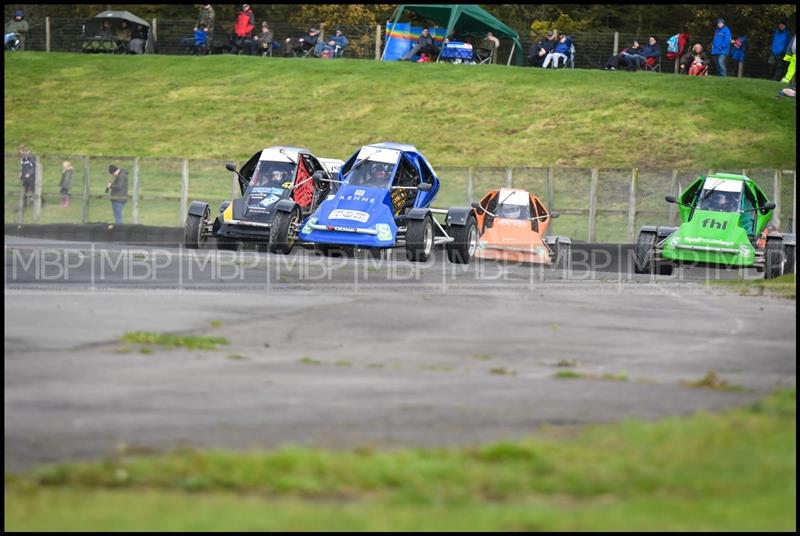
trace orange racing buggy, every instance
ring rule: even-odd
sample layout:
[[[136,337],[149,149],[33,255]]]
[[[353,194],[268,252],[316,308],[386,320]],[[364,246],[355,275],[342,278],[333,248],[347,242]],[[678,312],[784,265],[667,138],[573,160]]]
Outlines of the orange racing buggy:
[[[478,203],[472,203],[477,213],[477,221],[480,237],[475,256],[479,258],[508,261],[534,263],[566,268],[570,267],[571,251],[571,238],[546,235],[551,220],[560,216],[556,211],[548,211],[539,197],[525,190],[508,188],[489,191]]]

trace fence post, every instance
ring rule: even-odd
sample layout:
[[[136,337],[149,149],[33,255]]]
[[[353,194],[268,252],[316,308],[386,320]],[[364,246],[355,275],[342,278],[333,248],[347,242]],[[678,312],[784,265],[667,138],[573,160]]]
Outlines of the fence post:
[[[780,228],[781,214],[781,194],[780,186],[782,174],[781,170],[775,168],[774,173],[774,195],[773,200],[776,206],[773,212],[773,223],[775,227]]]
[[[592,168],[591,175],[589,198],[589,209],[587,242],[591,242],[595,239],[596,223],[597,195],[597,191],[599,175],[599,168]]]
[[[381,25],[377,23],[376,27],[375,38],[375,61],[380,61],[381,53],[380,55],[381,43]]]
[[[181,185],[180,208],[179,223],[184,226],[185,223],[185,218],[188,207],[189,172],[188,159],[183,159],[182,162]]]
[[[88,210],[89,212],[89,160],[88,156],[82,156],[83,168],[83,178],[82,207],[82,223],[87,223],[89,218]]]
[[[636,208],[637,200],[637,195],[639,172],[639,168],[632,168],[631,179],[629,187],[629,201],[627,225],[627,232],[629,241],[633,243],[635,236]]]
[[[673,203],[669,203],[669,226],[675,226],[677,218],[677,204]],[[673,168],[672,173],[672,177],[669,192],[673,195],[678,195],[677,188],[677,182],[678,170]]]
[[[25,201],[26,203],[25,192],[25,188],[21,180],[19,184],[20,188],[20,192],[18,204],[18,214],[17,223],[21,225],[24,223]]]
[[[467,203],[470,204],[473,202],[473,167],[469,166],[468,170],[467,181]]]
[[[548,209],[552,209],[554,194],[554,169],[551,165],[548,170],[546,182],[545,201]]]
[[[45,26],[46,52],[50,53],[51,49],[51,37],[50,16],[45,17]]]
[[[139,208],[140,175],[139,157],[135,157],[133,163],[133,183],[132,206],[132,224],[138,224]]]
[[[619,51],[619,32],[614,32],[613,49],[613,54],[614,56],[618,55]]]
[[[744,62],[742,61],[738,63],[738,69],[737,76],[738,78],[742,78],[743,76]]]
[[[34,207],[33,205],[34,213],[33,217],[34,219],[34,223],[39,224],[41,218],[42,196],[43,169],[41,159],[37,157],[35,166],[34,195]]]
[[[674,63],[674,74],[679,74],[679,64],[680,60],[679,55],[676,54],[676,57]]]
[[[506,171],[506,187],[511,188],[513,187],[513,168],[507,168]]]
[[[153,44],[153,49],[154,53],[157,53],[157,19],[154,17],[152,20],[151,30],[152,34]]]

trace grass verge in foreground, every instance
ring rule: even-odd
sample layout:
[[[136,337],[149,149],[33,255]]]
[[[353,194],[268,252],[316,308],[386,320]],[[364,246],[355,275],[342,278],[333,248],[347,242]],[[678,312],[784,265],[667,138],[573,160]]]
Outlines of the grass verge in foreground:
[[[795,530],[796,521],[796,389],[778,392],[753,405],[721,414],[702,414],[650,423],[637,421],[588,427],[569,439],[546,431],[535,439],[470,448],[413,449],[385,452],[362,449],[340,452],[293,448],[270,452],[179,451],[159,457],[126,457],[94,463],[72,464],[43,468],[24,475],[5,475],[5,530],[550,530]]]
[[[796,274],[787,274],[771,279],[757,279],[715,280],[709,281],[709,284],[735,289],[742,295],[771,295],[788,299],[796,300]]]

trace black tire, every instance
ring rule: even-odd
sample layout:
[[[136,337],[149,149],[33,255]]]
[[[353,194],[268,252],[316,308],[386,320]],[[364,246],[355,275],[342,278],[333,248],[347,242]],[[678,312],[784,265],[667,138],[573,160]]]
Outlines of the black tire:
[[[478,235],[476,220],[474,216],[470,215],[464,225],[455,225],[448,228],[450,235],[454,240],[447,244],[447,252],[448,258],[451,263],[462,264],[469,264],[477,248],[479,236]]]
[[[270,227],[269,242],[269,251],[272,253],[278,253],[288,255],[292,250],[297,240],[296,233],[297,224],[299,223],[300,216],[298,210],[293,210],[290,212],[277,212]]]
[[[221,236],[216,236],[217,244],[217,249],[221,250],[236,251],[239,246],[238,240],[229,237]]]
[[[771,279],[783,275],[784,257],[783,238],[773,238],[767,237],[767,240],[765,250],[765,279]]]
[[[429,213],[423,220],[408,220],[406,232],[406,249],[407,259],[412,262],[426,262],[432,254],[434,241],[434,231],[432,218]]]
[[[653,264],[654,249],[656,241],[656,233],[648,231],[640,231],[638,236],[636,245],[634,271],[639,274],[651,274],[654,267]]]
[[[795,245],[785,245],[784,248],[785,261],[784,270],[783,269],[784,274],[791,274],[795,273]]]
[[[202,249],[207,241],[207,234],[205,231],[206,223],[210,215],[210,208],[206,206],[203,217],[191,214],[187,214],[184,231],[185,247],[189,249]]]

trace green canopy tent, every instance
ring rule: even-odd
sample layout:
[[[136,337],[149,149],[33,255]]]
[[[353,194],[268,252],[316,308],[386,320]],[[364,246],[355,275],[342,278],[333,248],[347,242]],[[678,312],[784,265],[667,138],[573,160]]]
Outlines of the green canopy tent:
[[[482,37],[490,30],[497,38],[505,38],[512,41],[512,46],[507,63],[510,64],[513,56],[517,65],[523,65],[522,48],[518,33],[498,19],[477,5],[473,4],[404,4],[397,7],[393,18],[392,29],[396,25],[404,11],[409,11],[419,16],[434,22],[439,25],[447,28],[446,36],[450,37],[454,30],[463,35]]]

